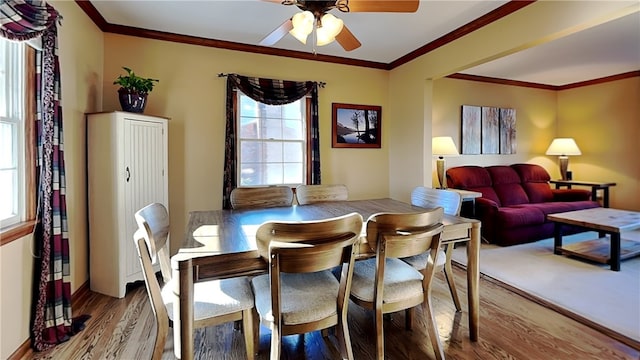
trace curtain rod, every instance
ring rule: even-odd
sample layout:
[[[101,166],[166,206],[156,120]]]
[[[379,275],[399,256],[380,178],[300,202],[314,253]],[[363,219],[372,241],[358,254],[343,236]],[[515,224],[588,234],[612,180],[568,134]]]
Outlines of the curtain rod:
[[[326,82],[315,82],[317,83],[319,87],[324,88],[326,84]],[[230,74],[226,73],[218,73],[218,77],[226,77]]]

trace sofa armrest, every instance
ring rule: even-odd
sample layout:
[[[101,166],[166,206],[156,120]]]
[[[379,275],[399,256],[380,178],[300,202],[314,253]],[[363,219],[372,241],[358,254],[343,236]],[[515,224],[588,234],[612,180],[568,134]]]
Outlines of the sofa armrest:
[[[476,205],[476,206],[480,207],[489,208],[498,208],[498,206],[496,202],[487,198],[481,197],[475,199]]]
[[[488,219],[492,219],[497,213],[499,208],[498,204],[494,201],[483,197],[475,198],[475,213],[477,218],[482,221],[486,221]]]
[[[555,201],[576,201],[591,200],[591,193],[589,190],[581,189],[552,189],[553,196]]]

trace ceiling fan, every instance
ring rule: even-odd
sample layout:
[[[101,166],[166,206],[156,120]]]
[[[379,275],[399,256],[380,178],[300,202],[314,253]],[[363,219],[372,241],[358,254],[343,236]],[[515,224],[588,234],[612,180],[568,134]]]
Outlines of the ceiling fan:
[[[285,5],[294,5],[303,11],[296,14],[262,39],[258,45],[272,46],[289,33],[305,44],[308,36],[315,28],[315,45],[322,46],[330,43],[335,40],[347,51],[352,51],[362,45],[358,40],[344,24],[343,21],[328,12],[335,8],[342,12],[416,12],[419,6],[419,0],[336,0],[330,1],[308,0],[262,0],[269,2],[275,2]]]

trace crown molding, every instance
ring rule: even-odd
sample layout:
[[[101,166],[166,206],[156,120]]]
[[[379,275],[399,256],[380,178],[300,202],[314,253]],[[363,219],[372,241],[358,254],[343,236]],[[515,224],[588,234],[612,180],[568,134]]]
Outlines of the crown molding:
[[[537,0],[513,0],[475,20],[389,63],[378,62],[326,55],[314,54],[307,52],[279,49],[271,47],[251,45],[234,42],[170,33],[108,23],[97,10],[89,0],[74,0],[78,5],[98,27],[102,32],[173,42],[274,56],[279,56],[307,60],[378,69],[391,70],[475,31],[535,2]],[[455,73],[447,76],[449,78],[498,84],[533,88],[557,91],[607,82],[636,76],[640,76],[640,71],[633,71],[627,73],[619,74],[591,80],[559,86],[512,80]]]

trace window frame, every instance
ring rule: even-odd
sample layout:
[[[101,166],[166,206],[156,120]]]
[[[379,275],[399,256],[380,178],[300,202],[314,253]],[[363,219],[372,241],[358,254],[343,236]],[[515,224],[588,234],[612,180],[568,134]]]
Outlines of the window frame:
[[[303,177],[303,184],[308,184],[312,176],[312,147],[311,142],[312,138],[311,119],[311,96],[304,96],[304,107],[305,117],[304,121],[305,125],[305,147]],[[236,151],[238,158],[236,165],[236,177],[237,187],[266,187],[276,185],[262,185],[244,186],[240,185],[239,177],[241,172],[240,149],[240,119],[239,96],[240,90],[236,89],[233,93],[234,110],[236,115]],[[292,184],[278,184],[284,186],[292,186]],[[295,185],[291,188],[295,190]],[[243,94],[245,96],[249,95]]]
[[[25,184],[24,205],[24,219],[16,224],[0,228],[0,246],[3,246],[13,241],[32,233],[36,222],[36,153],[35,149],[36,145],[35,141],[36,135],[35,121],[36,107],[35,97],[36,91],[35,87],[36,71],[35,59],[36,53],[35,49],[25,43],[25,73],[24,106],[25,106],[23,152],[24,150],[23,176],[23,180]]]

